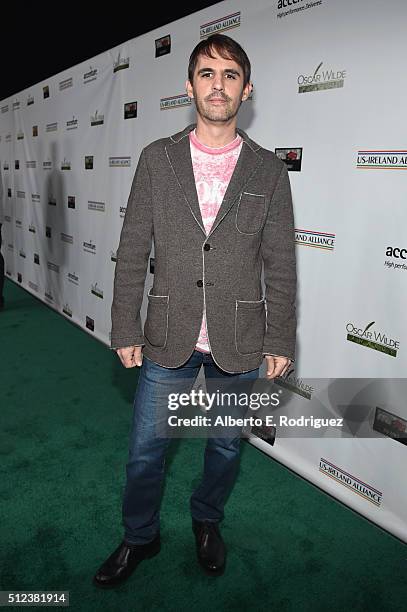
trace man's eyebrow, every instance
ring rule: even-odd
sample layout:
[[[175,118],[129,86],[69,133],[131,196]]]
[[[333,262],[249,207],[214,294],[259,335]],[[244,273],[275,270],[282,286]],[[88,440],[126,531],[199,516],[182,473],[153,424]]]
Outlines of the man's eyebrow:
[[[238,70],[229,68],[231,69],[225,69],[223,72],[225,73],[238,75],[239,77],[240,73]],[[198,70],[198,75],[207,72],[214,72],[214,69],[209,67],[205,68],[202,68]]]

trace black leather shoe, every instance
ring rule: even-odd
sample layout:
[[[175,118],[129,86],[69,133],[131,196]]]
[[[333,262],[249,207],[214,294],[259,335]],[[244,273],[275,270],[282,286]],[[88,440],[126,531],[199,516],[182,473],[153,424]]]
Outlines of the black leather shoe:
[[[145,559],[153,557],[160,552],[160,534],[157,534],[156,538],[152,541],[146,544],[134,545],[136,544],[127,544],[124,540],[119,546],[101,566],[93,578],[93,583],[97,586],[103,588],[112,588],[124,582],[132,573],[140,562]]]
[[[197,556],[199,563],[207,575],[213,575],[218,576],[224,573],[226,558],[226,549],[220,533],[218,522],[210,521],[198,521],[192,518],[192,528],[195,535],[196,543]]]

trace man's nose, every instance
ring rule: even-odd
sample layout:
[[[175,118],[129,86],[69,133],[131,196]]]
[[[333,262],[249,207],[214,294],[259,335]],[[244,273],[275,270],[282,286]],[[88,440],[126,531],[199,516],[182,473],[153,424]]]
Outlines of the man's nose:
[[[213,86],[213,90],[219,91],[223,91],[224,87],[223,82],[223,80],[221,76],[216,76],[214,77]]]

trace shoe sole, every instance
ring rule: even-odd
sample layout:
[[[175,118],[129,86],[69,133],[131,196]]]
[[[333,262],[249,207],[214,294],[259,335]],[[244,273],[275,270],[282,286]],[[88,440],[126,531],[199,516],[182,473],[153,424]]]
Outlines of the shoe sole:
[[[129,574],[123,578],[109,584],[109,583],[104,584],[97,581],[95,575],[92,581],[95,586],[102,589],[111,589],[119,586],[129,579],[134,572],[142,561],[152,558],[159,554],[161,549],[161,545],[159,545],[158,549],[154,550],[147,554],[139,562]]]

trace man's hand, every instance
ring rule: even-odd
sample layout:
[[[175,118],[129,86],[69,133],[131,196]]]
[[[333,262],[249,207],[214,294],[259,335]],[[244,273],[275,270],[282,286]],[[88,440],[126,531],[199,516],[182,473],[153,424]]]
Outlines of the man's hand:
[[[291,363],[291,359],[281,356],[266,356],[267,370],[266,374],[266,378],[274,379],[275,378],[284,375],[288,369]]]
[[[129,346],[131,347],[126,347],[118,349],[116,351],[124,367],[130,368],[142,365],[142,346]]]

